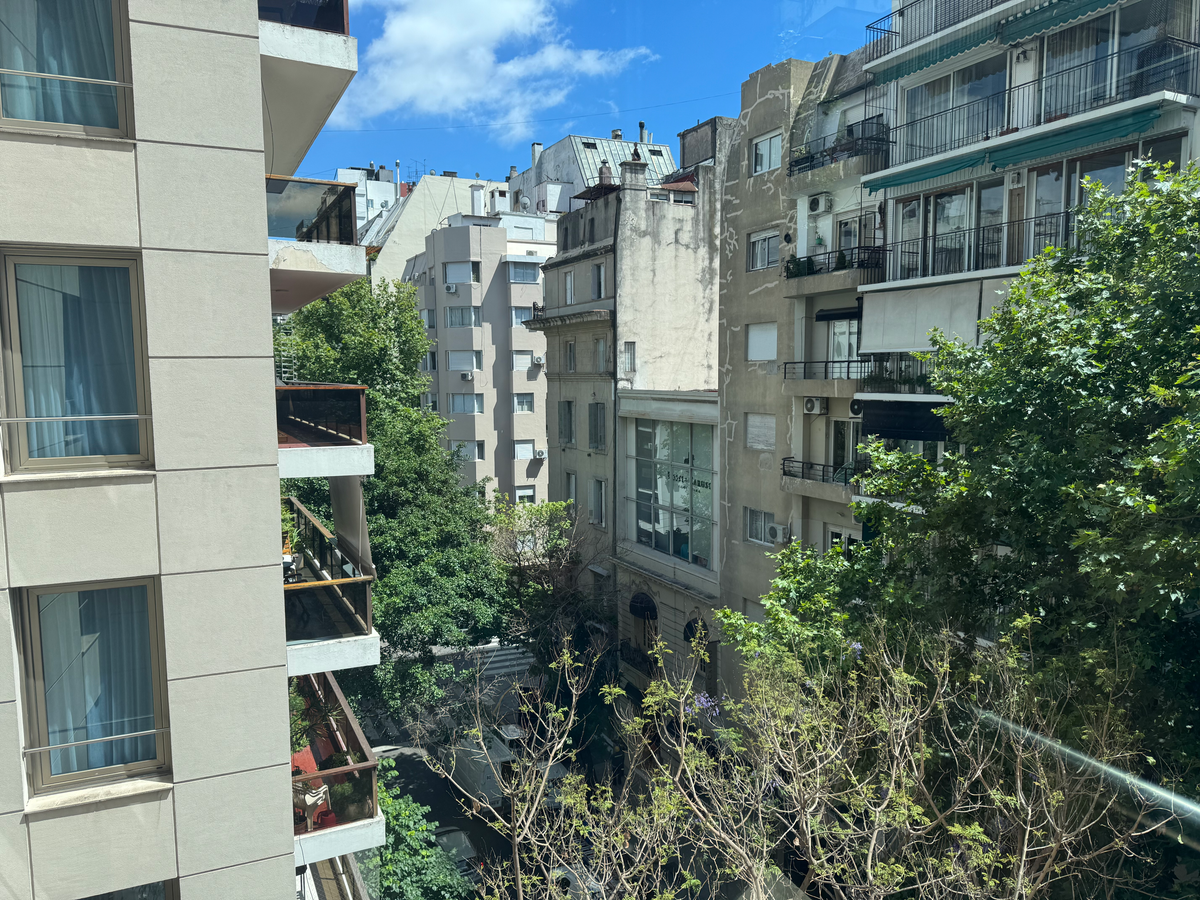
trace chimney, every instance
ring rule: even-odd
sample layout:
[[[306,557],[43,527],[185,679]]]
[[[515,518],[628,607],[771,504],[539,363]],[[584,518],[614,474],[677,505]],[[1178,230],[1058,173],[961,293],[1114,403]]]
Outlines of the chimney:
[[[622,190],[638,190],[643,191],[647,190],[646,172],[649,164],[642,160],[636,147],[632,159],[624,161],[620,164]]]
[[[610,185],[613,183],[612,174],[612,170],[606,159],[602,160],[598,172],[598,183],[602,185]]]
[[[375,170],[375,163],[372,161],[370,161],[369,166],[369,171],[374,172]]]
[[[470,185],[471,195],[471,215],[476,216],[482,216],[485,214],[484,203],[484,185],[478,183]]]
[[[398,174],[400,161],[397,159],[395,162],[395,167],[393,173],[393,183],[399,184],[399,178]]]
[[[612,139],[618,141],[623,140],[623,133],[621,129],[613,129],[611,133]]]
[[[647,138],[646,125],[645,121],[639,121],[639,142],[645,143]]]
[[[511,165],[507,180],[510,181],[519,175],[516,165]]]
[[[532,166],[536,166],[539,160],[543,150],[543,144],[539,142],[533,142],[531,146],[531,152]]]
[[[443,170],[443,177],[447,177],[456,178],[458,174],[457,171]]]

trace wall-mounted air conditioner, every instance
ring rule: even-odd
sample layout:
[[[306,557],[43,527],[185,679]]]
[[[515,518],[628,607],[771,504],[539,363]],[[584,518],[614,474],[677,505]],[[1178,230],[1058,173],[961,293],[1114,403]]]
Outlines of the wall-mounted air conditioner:
[[[1021,171],[1015,171],[1010,173],[1009,174],[1009,188],[1015,188],[1023,186],[1023,179],[1024,173]]]
[[[852,399],[849,405],[850,415],[855,417],[863,415],[864,406],[863,401],[859,399]]]
[[[832,194],[828,193],[821,193],[810,197],[808,203],[808,211],[810,215],[815,215],[832,212],[834,207],[833,198]]]
[[[804,399],[804,410],[805,414],[814,415],[824,415],[828,413],[828,399],[821,397],[808,397]]]
[[[542,356],[533,356],[532,362],[534,366],[541,366],[544,364],[544,360]]]
[[[547,459],[547,450],[539,448],[535,450],[535,459]]]
[[[787,524],[781,523],[773,523],[766,526],[766,536],[769,543],[776,544],[786,544],[789,539],[789,529]]]
[[[457,292],[457,285],[453,283],[446,283],[444,287],[446,292],[452,294]]]
[[[468,371],[461,373],[461,379],[468,382],[473,381],[474,377],[473,372]]]

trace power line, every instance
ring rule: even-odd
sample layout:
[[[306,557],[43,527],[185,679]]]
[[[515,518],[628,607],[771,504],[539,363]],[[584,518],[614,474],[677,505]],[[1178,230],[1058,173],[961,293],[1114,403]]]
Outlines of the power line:
[[[615,115],[669,107],[690,103],[736,95],[739,91],[729,91],[717,94],[666,103],[606,111],[588,114],[566,115],[541,119],[507,122],[499,122],[392,128],[326,129],[328,133],[380,133],[430,131],[479,128],[490,128],[537,124]]]

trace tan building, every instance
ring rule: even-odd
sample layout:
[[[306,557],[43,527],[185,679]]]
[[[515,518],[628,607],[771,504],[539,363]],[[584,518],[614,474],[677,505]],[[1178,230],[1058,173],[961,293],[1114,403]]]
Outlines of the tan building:
[[[383,839],[369,748],[360,747],[351,716],[318,732],[340,735],[359,764],[352,775],[326,770],[323,794],[289,750],[289,679],[308,699],[338,700],[326,670],[379,657],[368,622],[348,637],[319,628],[294,636],[281,580],[279,479],[281,467],[270,328],[273,300],[290,309],[366,272],[363,249],[339,241],[341,188],[288,181],[358,68],[344,4],[87,2],[67,6],[10,0],[0,7],[0,65],[11,72],[0,86],[0,168],[6,188],[0,224],[0,338],[4,342],[0,573],[9,602],[0,605],[0,896],[14,900],[78,900],[95,897],[258,900],[296,896],[298,866],[373,846]],[[354,480],[334,492],[347,546],[358,540],[359,584],[369,584],[369,547],[353,513],[355,486],[371,455],[361,430],[338,437],[350,457],[314,459],[326,448],[291,446],[290,474],[330,472]],[[268,243],[268,208],[295,196],[306,210],[282,210],[286,230]],[[314,735],[309,757],[329,758]],[[316,560],[306,559],[299,577],[312,577]],[[328,565],[351,562],[328,552]]]
[[[474,185],[474,215],[452,214],[446,225],[425,237],[425,252],[409,258],[402,279],[417,286],[421,314],[435,346],[422,365],[432,382],[423,402],[448,419],[447,436],[450,448],[461,447],[467,461],[461,476],[467,484],[489,477],[493,486],[515,502],[535,502],[546,499],[548,487],[546,433],[545,339],[525,328],[542,296],[541,266],[555,247],[555,222],[543,216],[506,211],[484,216],[484,184]]]

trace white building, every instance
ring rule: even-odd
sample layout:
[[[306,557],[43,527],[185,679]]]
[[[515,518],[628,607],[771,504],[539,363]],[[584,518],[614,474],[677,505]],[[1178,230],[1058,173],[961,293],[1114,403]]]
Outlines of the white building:
[[[385,166],[376,167],[372,161],[367,168],[355,167],[337,168],[335,179],[341,183],[356,184],[356,225],[361,231],[368,222],[385,213],[395,205],[406,195],[408,186],[399,180],[399,161],[396,161],[394,169],[389,172]]]

